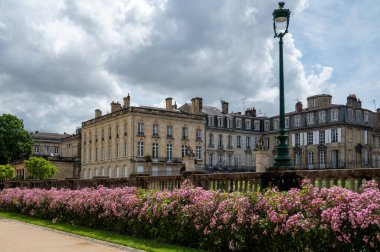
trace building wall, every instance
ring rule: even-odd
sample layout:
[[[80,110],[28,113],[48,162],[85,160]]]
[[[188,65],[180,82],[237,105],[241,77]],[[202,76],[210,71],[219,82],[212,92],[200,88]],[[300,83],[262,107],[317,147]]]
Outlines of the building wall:
[[[200,129],[203,136],[204,128],[204,121],[202,116],[198,115],[188,114],[177,111],[168,111],[164,109],[136,107],[129,107],[113,113],[93,119],[82,124],[82,173],[81,177],[88,178],[95,176],[121,177],[128,176],[133,173],[152,173],[156,175],[163,174],[171,174],[173,170],[178,170],[183,166],[182,161],[182,145],[189,146],[195,151],[196,146],[203,146],[202,139],[196,139],[196,130]],[[172,144],[172,159],[168,161],[167,150],[167,144]],[[156,159],[153,155],[153,145],[158,143],[158,155]],[[188,137],[183,139],[182,135],[183,128],[187,128]],[[172,135],[168,137],[167,126],[171,126],[173,130]],[[143,143],[143,154],[139,153],[139,143]],[[157,134],[153,134],[153,125],[157,125],[158,129]],[[143,124],[143,134],[139,134],[139,124]],[[203,165],[203,157],[197,162]]]

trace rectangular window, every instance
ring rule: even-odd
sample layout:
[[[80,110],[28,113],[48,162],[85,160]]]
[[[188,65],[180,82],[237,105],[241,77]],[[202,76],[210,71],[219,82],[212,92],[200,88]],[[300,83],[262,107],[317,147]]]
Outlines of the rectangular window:
[[[232,148],[232,137],[230,134],[228,137],[228,144],[227,148],[230,149]]]
[[[314,124],[314,114],[312,113],[308,113],[307,116],[307,124],[310,125]]]
[[[301,115],[297,115],[296,117],[295,115],[295,126],[301,126]]]
[[[331,109],[331,121],[337,121],[338,119],[338,110],[337,109],[333,109],[332,111]]]
[[[320,168],[323,168],[321,169],[325,168],[326,160],[326,152],[325,150],[321,150],[320,152],[319,150],[319,164]]]
[[[300,146],[300,141],[301,137],[300,139],[300,133],[295,133],[295,144],[296,146]]]
[[[232,154],[229,154],[228,157],[228,166],[231,167],[232,165],[232,159],[233,161],[232,157],[233,158]]]
[[[237,136],[237,148],[241,148],[241,136]]]
[[[332,129],[331,132],[331,142],[333,143],[338,142],[338,130],[336,129]]]
[[[223,157],[221,153],[219,153],[218,156],[218,166],[222,166],[223,164]]]
[[[308,141],[307,144],[310,145],[314,144],[313,143],[313,132],[307,132],[307,135],[308,139],[307,137]]]
[[[97,144],[98,140],[98,131],[99,130],[95,129],[95,141]]]
[[[213,127],[214,125],[213,126],[214,122],[213,124],[214,118],[213,116],[208,116],[208,126]]]
[[[116,138],[119,138],[119,123],[117,123],[116,126]]]
[[[112,158],[112,148],[111,144],[108,144],[108,159],[111,160]]]
[[[232,121],[233,123],[232,119],[227,119],[227,126],[228,128],[232,128],[233,126],[233,125]]]
[[[197,141],[201,140],[201,129],[197,129],[196,132],[196,140],[199,140]]]
[[[37,145],[34,146],[34,151],[35,153],[39,153],[39,146]]]
[[[313,152],[309,152],[307,153],[308,157],[308,165],[312,165],[313,163]]]
[[[127,136],[127,124],[128,123],[124,122],[124,136]]]
[[[172,144],[167,144],[167,161],[172,161],[173,157],[173,148]]]
[[[244,127],[248,130],[251,130],[251,120],[246,120],[246,127]]]
[[[139,141],[138,144],[138,157],[143,157],[144,155],[144,143]]]
[[[213,166],[213,153],[210,153],[209,156],[209,163],[208,161],[209,165],[209,166]]]
[[[112,136],[112,129],[110,125],[108,128],[108,136],[110,140]]]
[[[364,131],[364,144],[368,144],[368,131]]]
[[[181,149],[182,157],[183,159],[185,157],[187,150],[187,146],[186,145],[182,145]]]
[[[127,144],[125,141],[124,146],[124,157],[127,157]]]
[[[270,122],[267,120],[265,121],[264,122],[264,131],[269,131],[270,126]]]
[[[172,138],[173,136],[173,127],[171,126],[167,126],[167,136],[168,138]]]
[[[235,165],[236,167],[240,167],[240,155],[235,155]]]
[[[347,119],[350,123],[353,119],[353,110],[349,108],[348,111],[348,117]]]
[[[241,120],[242,119],[238,118],[236,120],[236,128],[240,129],[241,127]]]
[[[260,121],[255,121],[254,124],[254,130],[256,131],[260,131]]]
[[[320,111],[319,114],[319,124],[324,124],[326,121],[326,111]]]
[[[144,123],[140,123],[139,121],[138,126],[138,136],[144,136]]]
[[[321,130],[320,132],[319,130],[319,144],[325,144],[325,130]]]
[[[105,159],[105,150],[104,146],[101,146],[101,160],[104,161]]]
[[[182,130],[182,140],[188,140],[188,128],[187,127],[183,127]]]
[[[219,149],[223,149],[224,145],[223,147],[223,137],[220,133],[218,141],[218,147]]]
[[[118,142],[116,145],[116,157],[117,159],[120,158],[120,145]]]
[[[265,137],[264,140],[264,149],[268,150],[270,146],[270,138],[269,137]]]
[[[289,127],[289,117],[286,117],[285,120],[285,128],[288,129]]]
[[[197,160],[201,160],[201,146],[196,146],[196,156]]]
[[[152,148],[152,158],[157,160],[158,158],[158,143],[153,143]]]
[[[58,155],[59,153],[59,148],[60,147],[56,146],[54,148],[54,154]]]
[[[92,148],[90,148],[89,151],[88,161],[91,162],[92,162]]]
[[[158,137],[159,135],[158,136],[158,131],[159,127],[158,124],[153,124],[153,137]]]
[[[274,119],[273,124],[274,122],[274,130],[278,130],[279,128],[279,119]]]
[[[246,148],[249,149],[250,149],[251,145],[250,147],[250,141],[251,143],[250,138],[249,136],[246,136]]]
[[[300,166],[301,164],[301,153],[299,152],[295,152],[295,158],[294,163],[295,161],[295,166]]]
[[[98,161],[98,149],[99,148],[95,147],[95,161]]]
[[[48,154],[49,154],[50,151],[49,146],[45,146],[45,153]]]
[[[223,118],[219,117],[218,118],[218,127],[223,127]]]

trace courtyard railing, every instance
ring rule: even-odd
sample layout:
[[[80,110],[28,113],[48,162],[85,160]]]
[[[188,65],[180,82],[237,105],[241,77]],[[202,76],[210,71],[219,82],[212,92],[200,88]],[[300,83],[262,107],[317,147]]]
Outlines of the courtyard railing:
[[[262,173],[258,172],[224,173],[201,173],[197,171],[175,176],[151,176],[148,174],[133,174],[129,177],[121,178],[95,177],[91,179],[87,179],[71,178],[63,180],[56,180],[52,179],[46,180],[17,180],[7,181],[3,184],[5,188],[13,188],[17,187],[24,188],[43,188],[47,189],[54,188],[80,189],[82,188],[103,186],[111,188],[130,186],[134,186],[149,189],[155,189],[160,190],[167,189],[172,190],[179,187],[185,179],[189,179],[194,185],[199,186],[207,190],[219,190],[230,192],[259,191],[268,186],[277,184],[278,182],[291,185],[300,183],[305,178],[309,179],[315,186],[320,188],[325,187],[329,188],[335,185],[345,187],[355,191],[361,186],[363,182],[373,180],[380,185],[380,169],[376,168],[364,168],[360,169],[336,169],[314,170],[303,170],[275,171]]]

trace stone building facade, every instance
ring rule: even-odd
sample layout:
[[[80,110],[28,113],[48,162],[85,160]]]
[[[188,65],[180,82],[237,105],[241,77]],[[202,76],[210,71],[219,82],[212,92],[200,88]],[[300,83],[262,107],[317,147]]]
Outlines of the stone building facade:
[[[58,157],[61,156],[61,143],[63,139],[68,137],[71,135],[65,134],[51,133],[35,131],[34,133],[31,133],[31,135],[33,143],[33,147],[32,154],[35,156],[54,156]]]
[[[346,105],[339,105],[333,104],[331,95],[322,94],[308,97],[306,109],[301,102],[297,102],[294,111],[286,114],[285,121],[285,126],[288,136],[289,153],[294,167],[302,169],[347,168],[380,167],[380,110],[376,113],[362,107],[361,102],[355,95],[348,95]],[[255,149],[259,139],[262,138],[264,155],[266,159],[265,164],[270,167],[276,154],[277,137],[279,133],[279,116],[269,117],[258,117],[254,108],[248,109],[243,116],[241,113],[228,113],[228,102],[222,101],[221,109],[209,106],[202,106],[202,112],[206,121],[205,144],[205,166],[207,170],[242,171],[256,170],[256,154]],[[188,112],[192,109],[192,104],[185,104],[179,109]]]
[[[256,117],[256,112],[254,108],[246,110],[244,116],[240,113],[229,113],[229,102],[221,101],[221,109],[210,106],[202,106],[202,113],[205,118],[206,128],[204,145],[205,153],[205,168],[209,171],[254,171],[256,163],[254,149],[260,136],[260,118]],[[185,104],[178,109],[185,111],[190,111],[193,105]]]
[[[303,109],[302,103],[298,102],[295,107],[295,111],[286,114],[286,126],[289,139],[289,151],[294,167],[306,169],[341,168],[350,168],[373,167],[376,165],[375,159],[379,157],[376,150],[377,147],[371,139],[373,139],[375,120],[377,114],[369,110],[362,108],[361,101],[354,95],[348,95],[346,105],[338,105],[332,104],[332,95],[318,95],[307,98],[307,108]],[[275,155],[276,137],[278,135],[279,121],[279,117],[272,117],[264,120],[264,128],[262,132],[265,139],[267,149],[272,155],[272,159]]]
[[[203,166],[203,145],[205,128],[204,118],[200,113],[198,97],[193,99],[193,104],[198,104],[189,114],[178,110],[172,103],[172,98],[166,98],[166,109],[142,106],[138,107],[130,106],[130,95],[124,99],[123,105],[117,102],[111,102],[111,113],[103,115],[99,109],[95,110],[95,118],[82,123],[81,133],[82,137],[81,147],[82,161],[81,178],[91,178],[95,176],[124,177],[137,173],[147,173],[153,175],[171,175],[178,172],[183,166],[182,159],[189,147],[195,152],[198,166]]]

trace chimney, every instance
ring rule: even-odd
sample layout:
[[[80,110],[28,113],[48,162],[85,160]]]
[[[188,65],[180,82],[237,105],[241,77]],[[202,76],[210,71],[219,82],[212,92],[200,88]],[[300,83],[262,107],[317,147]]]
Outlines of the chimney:
[[[362,108],[362,103],[360,99],[358,99],[357,104],[357,108]]]
[[[295,111],[298,113],[302,112],[303,108],[302,102],[298,101],[295,105]]]
[[[252,108],[248,108],[245,112],[245,115],[248,115],[252,117],[256,117],[256,110],[253,106]]]
[[[173,109],[177,110],[177,106],[176,101],[174,105],[173,104]]]
[[[123,98],[124,102],[124,108],[126,108],[130,107],[130,96],[128,92],[128,96]]]
[[[118,102],[115,103],[114,100],[111,104],[111,113],[121,110],[121,104]]]
[[[192,98],[192,112],[193,114],[197,114],[201,113],[202,109],[202,98],[198,97],[194,97],[196,98]]]
[[[223,100],[221,101],[222,107],[222,113],[224,114],[228,114],[228,107],[229,103]]]
[[[100,109],[96,109],[95,112],[95,118],[101,117],[102,115],[102,111]]]
[[[165,99],[166,103],[166,110],[172,111],[173,110],[172,99],[173,98],[169,97]]]

